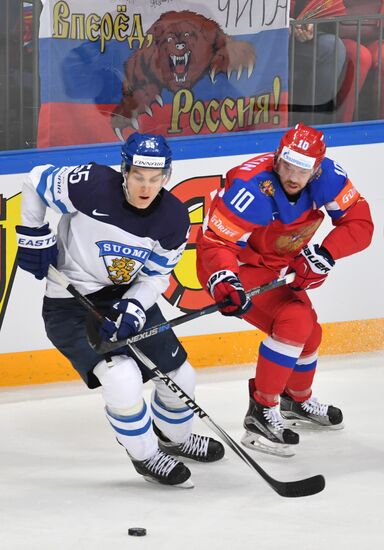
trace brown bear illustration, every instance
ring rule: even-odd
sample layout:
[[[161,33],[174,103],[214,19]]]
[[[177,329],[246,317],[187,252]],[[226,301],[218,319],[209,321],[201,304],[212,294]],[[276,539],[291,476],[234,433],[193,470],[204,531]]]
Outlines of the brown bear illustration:
[[[232,72],[236,71],[238,80],[245,69],[249,78],[255,66],[256,56],[252,44],[246,41],[236,40],[225,34],[215,21],[195,12],[185,10],[180,12],[172,11],[162,14],[147,31],[147,35],[152,35],[153,40],[150,46],[136,51],[126,62],[124,68],[123,95],[120,103],[112,114],[112,125],[118,137],[123,140],[121,130],[127,126],[139,130],[137,118],[142,112],[152,116],[151,104],[156,102],[163,107],[163,103],[160,93],[165,88],[175,93],[181,88],[190,89],[208,73],[214,85],[216,75],[220,72],[225,73],[229,79]]]

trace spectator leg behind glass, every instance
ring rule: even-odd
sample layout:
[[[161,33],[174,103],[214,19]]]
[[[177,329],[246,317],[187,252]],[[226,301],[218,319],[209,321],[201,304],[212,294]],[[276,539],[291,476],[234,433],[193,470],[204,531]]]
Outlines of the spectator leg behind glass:
[[[359,95],[363,87],[372,64],[372,56],[368,48],[361,44],[359,50],[357,47],[357,42],[349,39],[343,39],[347,54],[347,68],[346,73],[339,96],[339,103],[340,107],[338,117],[339,122],[352,122],[354,117],[356,102],[355,84],[356,80],[357,57],[359,54],[359,66],[358,87]]]
[[[294,67],[293,74],[293,95],[290,108],[291,112],[291,124],[301,121],[307,124],[317,124],[332,123],[336,100],[334,96],[335,84],[335,73],[337,80],[337,91],[344,76],[346,60],[346,49],[342,41],[331,34],[317,34],[317,46],[315,74],[315,100],[313,106],[313,82],[314,40],[303,42],[295,41]],[[337,56],[335,59],[335,51],[337,43]]]
[[[373,84],[373,96],[371,93],[369,100],[369,104],[371,108],[369,119],[384,119],[384,43],[382,44],[381,53],[381,70],[379,74],[379,42],[375,41],[367,46],[372,56]],[[378,105],[378,103],[379,83],[380,85],[380,100]]]

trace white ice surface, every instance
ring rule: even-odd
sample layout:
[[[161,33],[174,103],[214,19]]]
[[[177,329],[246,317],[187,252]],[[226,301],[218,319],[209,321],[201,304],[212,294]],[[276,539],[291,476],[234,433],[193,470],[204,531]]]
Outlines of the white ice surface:
[[[247,466],[232,451],[227,450],[225,460],[215,464],[189,463],[195,487],[191,491],[149,484],[136,474],[122,448],[116,444],[111,430],[104,416],[100,391],[88,391],[80,382],[0,390],[0,549],[5,550],[94,550],[100,549],[203,550],[249,549],[262,550],[361,550],[384,547],[384,432],[383,428],[384,352],[321,359],[314,389],[320,399],[342,407],[345,418],[345,430],[326,432],[301,431],[301,442],[294,458],[275,458],[247,450],[266,471],[279,480],[293,480],[321,473],[326,477],[326,489],[318,495],[295,499],[282,498],[273,491],[258,474]],[[232,368],[198,371],[197,403],[238,442],[241,438],[243,417],[247,407],[247,378],[253,374],[253,365]],[[129,537],[126,530],[133,526],[146,527],[148,535],[142,538]],[[193,427],[196,432],[212,435],[208,427],[197,418]],[[149,382],[144,393],[148,398],[151,387]]]

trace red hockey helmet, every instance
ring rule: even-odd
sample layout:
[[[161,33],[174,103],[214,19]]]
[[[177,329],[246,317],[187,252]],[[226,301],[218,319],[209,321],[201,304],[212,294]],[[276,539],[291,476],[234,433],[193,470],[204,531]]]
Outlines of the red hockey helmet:
[[[275,164],[280,158],[289,163],[305,169],[310,169],[317,170],[325,156],[326,148],[323,132],[322,132],[299,122],[295,127],[289,130],[284,134],[276,151],[275,156]]]

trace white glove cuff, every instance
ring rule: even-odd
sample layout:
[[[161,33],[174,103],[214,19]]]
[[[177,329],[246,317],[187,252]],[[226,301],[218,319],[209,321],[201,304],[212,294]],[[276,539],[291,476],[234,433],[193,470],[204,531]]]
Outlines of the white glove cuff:
[[[16,234],[17,238],[17,243],[19,247],[33,249],[42,249],[49,248],[56,243],[56,236],[51,230],[47,235],[41,236],[29,236],[22,234],[18,233]]]
[[[326,257],[321,254],[317,253],[314,246],[309,244],[304,246],[301,253],[306,259],[313,273],[321,275],[322,274],[327,275],[331,270],[333,266]]]

